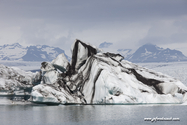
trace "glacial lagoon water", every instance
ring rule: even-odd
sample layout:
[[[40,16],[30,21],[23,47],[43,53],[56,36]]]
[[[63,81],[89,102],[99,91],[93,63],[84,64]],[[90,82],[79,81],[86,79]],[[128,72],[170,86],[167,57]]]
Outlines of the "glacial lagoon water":
[[[177,125],[175,124],[183,125],[187,124],[187,105],[171,105],[167,104],[163,105],[156,104],[158,105],[83,105],[67,105],[53,106],[31,105],[0,105],[0,125],[130,125],[141,124],[148,125],[152,124],[165,125]],[[144,118],[150,118],[153,120],[145,121]],[[158,121],[159,118],[162,119],[164,118],[166,120]],[[178,120],[174,120],[175,117]],[[157,121],[155,120],[157,116]]]

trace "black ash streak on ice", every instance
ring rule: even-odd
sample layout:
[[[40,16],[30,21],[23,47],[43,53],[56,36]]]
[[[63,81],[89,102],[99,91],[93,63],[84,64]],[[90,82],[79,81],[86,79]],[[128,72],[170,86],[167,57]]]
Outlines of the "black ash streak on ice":
[[[154,79],[149,79],[144,77],[138,73],[137,73],[135,69],[127,68],[126,69],[129,71],[124,71],[126,70],[122,71],[129,74],[132,74],[141,82],[149,86],[153,86],[156,90],[157,93],[159,94],[163,94],[160,89],[162,89],[158,86],[156,86],[160,83],[163,83],[163,81],[161,81]],[[122,66],[120,62],[112,58],[113,57],[119,56],[123,57],[119,54],[109,53],[105,53],[103,54],[107,56],[106,57],[113,59],[112,60],[117,62],[118,63],[120,64],[117,64],[123,68],[125,68],[125,67]],[[148,92],[145,90],[140,90],[143,92]],[[108,64],[106,61],[105,62],[107,64]],[[102,61],[104,62],[103,60]]]
[[[78,49],[78,45],[80,44],[84,46],[84,47],[88,49],[88,57],[97,53],[96,49],[88,45],[87,45],[79,40],[78,39],[75,43],[75,45],[73,49],[72,59],[72,63],[71,67],[72,73],[75,73],[75,68],[77,60]]]
[[[126,73],[130,74],[131,73],[141,82],[149,86],[153,86],[156,90],[157,93],[159,94],[163,94],[160,90],[161,88],[157,86],[159,83],[163,83],[163,81],[161,81],[154,79],[148,79],[144,77],[138,73],[137,73],[135,69],[133,69],[127,68],[129,72],[126,71]],[[119,64],[122,68],[126,68],[122,66],[120,62],[110,57],[122,56],[120,54],[106,53],[104,53],[106,56],[111,58],[112,60],[118,62],[116,63],[120,63]],[[142,90],[142,92],[148,92],[146,90]],[[107,63],[106,61],[105,63]]]
[[[87,56],[90,57],[91,55],[91,58],[89,60],[90,63],[86,63],[88,64],[93,64],[91,63],[95,60],[91,59],[93,58],[93,54],[94,56],[97,52],[98,51],[94,48],[88,45],[87,45],[79,40],[78,39],[75,43],[74,50],[73,48],[72,60],[72,64],[71,68],[73,75],[75,72],[75,68],[77,61],[78,48],[78,44],[84,45],[82,46],[86,48],[85,49],[87,48],[88,49],[88,53]],[[78,87],[80,87],[80,90],[82,93],[85,82],[89,80],[90,74],[91,73],[86,73],[88,74],[86,75],[84,80],[82,79],[78,79],[81,81],[78,83]],[[95,94],[95,85],[98,78],[102,70],[101,68],[97,73],[97,74],[94,79],[93,92],[91,100],[91,103],[93,103],[93,99]],[[91,65],[87,66],[85,66],[85,68],[89,67],[88,70],[88,72],[90,71],[92,67],[91,66]],[[87,61],[86,60],[82,62],[83,63],[79,65],[85,65],[83,64]],[[80,66],[77,67],[80,68]]]
[[[153,86],[156,90],[157,93],[159,94],[163,94],[160,87],[156,86],[160,83],[164,83],[163,82],[158,80],[152,79],[148,79],[137,73],[135,69],[129,69],[136,77],[139,81],[149,86]]]
[[[101,73],[103,69],[99,69],[99,72],[98,70],[96,77],[95,75],[94,81],[93,92],[91,100],[91,103],[93,103],[93,99],[95,94],[95,85],[97,80]]]

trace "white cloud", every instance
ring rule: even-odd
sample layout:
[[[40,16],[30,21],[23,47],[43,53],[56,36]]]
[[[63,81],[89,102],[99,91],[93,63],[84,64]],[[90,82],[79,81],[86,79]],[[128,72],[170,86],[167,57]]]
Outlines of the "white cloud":
[[[18,26],[15,26],[11,27],[1,27],[0,34],[0,39],[1,43],[8,44],[14,42],[18,42],[19,41],[21,36],[20,27]]]
[[[4,1],[0,1],[0,13],[1,17],[0,26],[0,43],[2,44],[18,42],[25,45],[36,44],[45,44],[59,47],[65,50],[70,54],[70,46],[74,41],[77,38],[81,40],[97,46],[103,41],[115,43],[113,48],[136,48],[144,43],[151,42],[159,45],[164,46],[177,43],[179,48],[183,46],[186,42],[187,36],[187,0],[152,0],[154,1],[146,0],[130,1],[118,0],[114,1],[110,0],[102,0],[104,1],[97,0],[91,1],[83,0],[77,1],[55,0],[54,1],[48,0],[43,0],[39,1],[35,0],[30,1],[20,0],[15,0],[13,1],[8,0]]]

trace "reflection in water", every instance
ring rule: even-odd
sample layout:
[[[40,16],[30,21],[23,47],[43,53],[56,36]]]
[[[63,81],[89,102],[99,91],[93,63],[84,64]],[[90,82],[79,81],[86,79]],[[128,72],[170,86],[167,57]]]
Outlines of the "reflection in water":
[[[42,125],[50,125],[55,124],[59,125],[68,124],[83,124],[87,125],[98,124],[105,124],[109,125],[118,124],[149,124],[152,122],[144,121],[144,118],[163,117],[175,117],[180,118],[180,121],[169,121],[171,122],[166,121],[162,121],[162,123],[160,124],[182,124],[187,122],[186,118],[187,112],[187,108],[186,106],[178,105],[166,106],[168,105],[163,106],[155,105],[156,106],[128,105],[87,105],[83,106],[75,105],[50,106],[44,106],[22,105],[11,105],[7,106],[5,105],[1,105],[0,108],[0,123],[4,125],[18,125],[22,124],[27,125],[31,125],[35,124]]]

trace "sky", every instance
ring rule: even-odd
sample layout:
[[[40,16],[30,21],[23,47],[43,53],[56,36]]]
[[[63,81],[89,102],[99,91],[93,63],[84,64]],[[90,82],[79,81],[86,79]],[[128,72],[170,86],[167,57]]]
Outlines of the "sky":
[[[61,48],[70,56],[71,55],[70,50],[71,46],[75,39],[79,39],[92,45],[99,46],[100,43],[105,42],[113,43],[113,49],[129,49],[127,48],[135,49],[147,43],[152,43],[164,48],[168,48],[180,50],[187,56],[187,0],[0,0],[0,45],[16,43],[19,43],[24,46],[35,45],[48,45]]]

